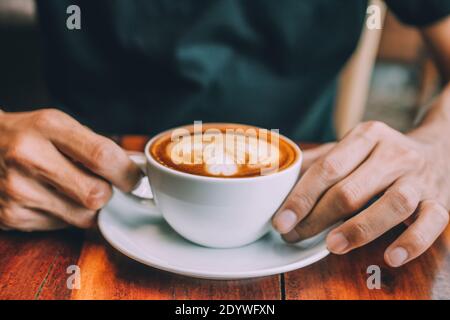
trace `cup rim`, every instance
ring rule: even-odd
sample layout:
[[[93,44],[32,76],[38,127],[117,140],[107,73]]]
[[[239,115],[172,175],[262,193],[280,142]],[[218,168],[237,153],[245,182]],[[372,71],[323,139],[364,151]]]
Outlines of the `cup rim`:
[[[297,144],[287,137],[279,133],[277,134],[281,137],[295,149],[297,156],[294,162],[288,167],[280,171],[267,175],[262,175],[247,177],[235,177],[231,178],[221,177],[215,177],[198,175],[176,170],[167,166],[165,166],[152,157],[149,149],[152,144],[160,137],[176,129],[189,127],[193,125],[184,125],[172,128],[159,133],[150,139],[146,144],[144,148],[144,153],[148,163],[169,174],[180,177],[183,177],[195,180],[204,181],[230,182],[235,181],[252,181],[256,179],[261,180],[265,180],[272,179],[282,174],[286,174],[291,171],[293,171],[297,166],[301,168],[303,160],[303,152]],[[263,129],[257,126],[235,123],[207,122],[206,125],[233,125],[261,129]]]

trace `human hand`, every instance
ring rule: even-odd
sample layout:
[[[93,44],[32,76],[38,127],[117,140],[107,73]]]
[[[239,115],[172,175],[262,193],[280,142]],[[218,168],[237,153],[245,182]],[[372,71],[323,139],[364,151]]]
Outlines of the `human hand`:
[[[55,109],[45,109],[40,111],[17,113],[0,113],[0,229],[16,229],[25,231],[57,229],[69,225],[85,228],[90,227],[95,221],[96,212],[107,203],[112,193],[110,183],[125,191],[130,191],[136,184],[140,177],[140,170],[128,157],[124,151],[112,141],[91,131],[66,114]]]
[[[367,122],[359,125],[338,143],[326,145],[313,150],[304,152],[306,171],[285,202],[273,218],[273,224],[287,242],[295,242],[312,236],[343,219],[351,218],[330,232],[327,237],[327,245],[330,251],[337,254],[344,254],[373,240],[400,223],[409,222],[409,227],[385,250],[385,260],[389,265],[397,267],[415,258],[424,252],[446,228],[449,220],[450,196],[450,162],[447,154],[449,149],[438,143],[425,142],[413,135],[405,135],[379,122]],[[374,203],[357,214],[368,202],[378,196],[380,196]]]

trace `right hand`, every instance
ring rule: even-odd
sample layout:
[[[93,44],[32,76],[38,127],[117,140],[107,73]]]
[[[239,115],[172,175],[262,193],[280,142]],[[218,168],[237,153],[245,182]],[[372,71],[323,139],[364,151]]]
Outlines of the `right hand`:
[[[112,141],[91,131],[63,112],[52,109],[45,109],[32,112],[14,113],[0,113],[0,228],[26,231],[58,229],[70,225],[87,228],[94,224],[97,211],[107,203],[112,194],[111,184],[126,192],[130,191],[137,183],[141,176],[140,170],[128,157],[124,150]]]

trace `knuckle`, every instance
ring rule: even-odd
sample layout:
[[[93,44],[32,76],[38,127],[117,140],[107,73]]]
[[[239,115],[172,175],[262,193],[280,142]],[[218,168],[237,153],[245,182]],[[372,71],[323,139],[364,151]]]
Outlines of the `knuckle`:
[[[53,127],[56,124],[60,123],[61,120],[64,113],[56,109],[50,109],[52,108],[48,109],[44,109],[40,110],[35,113],[33,121],[35,126],[38,128],[44,129],[49,127]]]
[[[352,245],[358,245],[363,244],[369,241],[372,231],[371,227],[368,224],[361,221],[357,221],[359,222],[355,222],[350,226],[348,234],[348,238],[349,240]]]
[[[401,154],[402,154],[404,159],[414,162],[416,165],[424,161],[422,154],[420,153],[416,150],[412,148],[402,148],[401,150]]]
[[[413,233],[412,233],[408,243],[409,251],[413,253],[422,251],[428,247],[431,244],[427,238],[423,233],[419,232],[415,232]]]
[[[102,181],[97,182],[93,183],[89,190],[86,198],[85,203],[86,208],[93,210],[98,210],[102,208],[108,202],[112,195],[112,190],[111,186],[107,183]]]
[[[6,196],[11,200],[17,201],[20,202],[22,198],[22,191],[21,193],[22,188],[19,179],[17,179],[16,175],[11,173],[12,172],[8,172],[8,174],[4,177],[2,185],[3,185],[3,191]]]
[[[289,200],[289,202],[294,208],[299,209],[294,211],[297,211],[304,212],[309,210],[314,206],[314,202],[310,196],[305,193],[301,192],[294,192],[291,196]]]
[[[433,201],[426,201],[422,202],[422,208],[427,212],[431,214],[433,214],[435,221],[438,225],[446,226],[449,222],[450,218],[450,215],[448,211],[443,207],[439,204]]]
[[[31,140],[27,135],[23,134],[17,136],[11,141],[11,145],[8,149],[5,154],[4,159],[7,164],[14,164],[25,165],[29,163],[30,155],[29,156],[30,144]]]
[[[0,222],[8,228],[13,228],[15,229],[21,226],[23,222],[23,220],[18,211],[13,208],[5,207],[0,210]]]
[[[92,157],[93,165],[94,169],[100,169],[104,167],[113,161],[114,161],[115,150],[111,144],[105,141],[101,141],[97,143],[96,143],[94,147],[93,148]]]
[[[320,174],[327,180],[333,180],[337,179],[340,175],[342,171],[342,163],[334,158],[335,157],[325,157],[320,163],[319,170],[320,168]]]
[[[360,124],[359,127],[360,131],[364,132],[368,134],[373,134],[375,135],[383,132],[389,129],[389,127],[384,123],[380,121],[368,121]]]
[[[421,209],[425,211],[425,212],[429,212],[440,211],[442,208],[438,203],[432,200],[425,200],[421,202]]]
[[[342,185],[336,187],[337,203],[341,210],[348,212],[352,212],[358,210],[358,198],[360,193],[357,187],[352,183],[349,182]]]
[[[407,217],[416,210],[418,203],[418,196],[416,192],[412,187],[406,186],[402,186],[388,192],[389,193],[391,204],[395,213],[402,217]]]
[[[441,223],[443,226],[447,226],[448,225],[450,220],[450,216],[449,212],[442,208],[438,208],[440,209],[436,209],[436,216],[439,218],[436,218],[440,221],[437,223]]]

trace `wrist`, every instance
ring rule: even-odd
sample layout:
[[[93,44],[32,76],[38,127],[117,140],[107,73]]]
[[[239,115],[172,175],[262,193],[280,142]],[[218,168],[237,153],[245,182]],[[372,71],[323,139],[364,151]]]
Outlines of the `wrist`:
[[[428,109],[424,118],[416,128],[407,133],[407,135],[414,139],[427,144],[448,144],[450,148],[450,140],[446,137],[450,136],[450,83],[444,89],[440,95]]]

